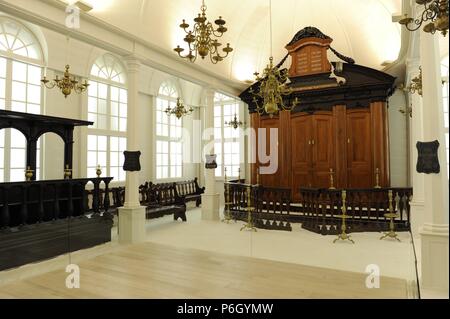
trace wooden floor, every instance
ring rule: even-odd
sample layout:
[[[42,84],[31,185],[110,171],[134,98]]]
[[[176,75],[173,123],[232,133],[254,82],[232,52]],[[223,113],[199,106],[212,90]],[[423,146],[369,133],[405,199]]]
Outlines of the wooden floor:
[[[81,277],[81,289],[66,289],[65,282],[67,274],[64,270],[52,272],[29,279],[0,287],[0,298],[406,298],[406,282],[400,279],[382,278],[380,289],[366,289],[365,284],[366,275],[353,273],[245,257],[234,256],[191,249],[179,248],[151,243],[145,243],[121,247],[111,252],[80,263]]]

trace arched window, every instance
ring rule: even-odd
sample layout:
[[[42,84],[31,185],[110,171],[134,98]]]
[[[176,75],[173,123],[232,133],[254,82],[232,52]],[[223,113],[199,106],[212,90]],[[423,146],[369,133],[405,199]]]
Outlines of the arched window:
[[[214,135],[215,143],[214,150],[217,155],[217,162],[218,166],[215,173],[216,177],[223,177],[225,173],[223,169],[227,168],[227,177],[239,177],[240,159],[240,153],[239,130],[230,127],[224,124],[233,120],[235,115],[238,120],[240,116],[239,111],[239,105],[235,99],[220,93],[216,93],[214,99]]]
[[[447,172],[449,176],[449,54],[441,60],[441,73],[443,84],[443,103],[444,113],[445,137],[447,161]]]
[[[177,97],[179,96],[176,87],[169,82],[164,82],[160,86],[155,108],[156,128],[156,178],[159,179],[178,178],[182,177],[182,130],[182,120],[172,115],[170,116],[165,113],[166,108],[176,106]]]
[[[38,40],[30,30],[20,23],[7,17],[0,16],[0,109],[38,114],[41,114],[41,106],[42,90],[40,81],[42,76],[42,67],[44,64],[42,50]],[[24,136],[18,131],[6,129],[0,135],[0,182],[17,181],[25,180],[24,172],[26,163],[26,144]],[[38,180],[40,177],[40,171],[38,166],[35,173]],[[40,155],[40,144],[38,144],[38,163]]]
[[[91,68],[90,85],[88,91],[88,120],[95,123],[88,128],[87,159],[87,176],[91,177],[95,176],[96,166],[100,165],[103,172],[108,176],[114,177],[115,181],[124,181],[126,175],[122,168],[124,160],[123,153],[126,149],[127,111],[127,95],[125,70],[120,61],[111,54],[105,54],[97,59]]]

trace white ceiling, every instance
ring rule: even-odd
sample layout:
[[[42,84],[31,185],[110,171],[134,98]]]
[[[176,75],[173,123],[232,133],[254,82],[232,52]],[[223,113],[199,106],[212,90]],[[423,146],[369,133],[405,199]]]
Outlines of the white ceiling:
[[[332,46],[341,53],[355,59],[356,63],[378,69],[382,69],[381,63],[388,60],[395,61],[399,54],[401,42],[401,30],[398,23],[392,23],[392,15],[401,12],[401,0],[272,0],[274,61],[279,62],[287,52],[284,47],[299,30],[306,26],[315,26],[334,39]],[[235,81],[252,80],[254,70],[261,71],[267,62],[270,54],[269,17],[269,0],[206,0],[208,20],[214,21],[220,15],[226,20],[229,31],[224,35],[223,43],[229,42],[235,50],[227,59],[213,66],[209,60],[194,62],[211,71]],[[184,31],[178,27],[183,18],[192,26],[194,17],[200,12],[201,0],[83,0],[95,7],[89,14],[166,50],[168,54],[176,54],[172,49],[177,45],[183,45]],[[72,4],[75,0],[63,0]]]

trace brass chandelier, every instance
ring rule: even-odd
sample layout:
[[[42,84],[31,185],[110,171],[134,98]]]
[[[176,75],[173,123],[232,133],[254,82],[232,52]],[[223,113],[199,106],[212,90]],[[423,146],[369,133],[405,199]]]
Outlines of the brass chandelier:
[[[234,129],[238,129],[240,127],[245,127],[246,123],[238,120],[237,118],[237,114],[235,113],[233,120],[228,122],[225,122],[225,125],[229,125],[228,126],[233,128]]]
[[[71,75],[69,71],[70,67],[69,65],[66,65],[64,74],[62,79],[57,74],[53,81],[48,80],[45,75],[41,81],[47,89],[52,89],[57,86],[61,91],[65,98],[70,95],[73,91],[80,94],[85,91],[86,91],[89,85],[86,80],[81,84],[73,77]]]
[[[184,116],[192,113],[194,109],[191,107],[188,109],[186,109],[184,105],[181,103],[180,98],[177,98],[177,100],[176,107],[172,108],[168,107],[165,111],[165,112],[168,116],[173,115],[175,115],[177,119],[179,119]]]
[[[284,110],[291,110],[300,103],[297,97],[293,102],[292,105],[289,106],[284,103],[283,96],[289,95],[292,93],[292,89],[287,87],[286,83],[288,78],[288,74],[287,70],[280,71],[278,67],[273,65],[272,42],[272,9],[271,0],[269,1],[270,21],[270,45],[271,55],[269,59],[269,63],[264,70],[261,77],[258,72],[253,73],[256,77],[256,81],[260,83],[259,91],[255,92],[251,87],[249,91],[253,95],[253,101],[256,107],[257,112],[261,115],[265,113],[272,117],[279,112],[280,108]],[[263,103],[262,106],[257,102],[262,99]]]
[[[399,21],[400,24],[405,26],[409,31],[415,31],[419,29],[424,22],[431,21],[423,27],[423,31],[434,34],[436,31],[440,31],[445,37],[449,29],[449,0],[415,0],[416,3],[424,6],[424,10],[420,18],[415,19],[411,18],[406,15],[404,18]]]
[[[219,48],[223,44],[212,38],[213,37],[220,38],[228,29],[224,26],[226,23],[221,16],[213,22],[218,26],[216,30],[212,23],[207,20],[206,13],[207,5],[206,7],[204,0],[202,1],[201,12],[194,20],[195,23],[192,31],[188,31],[189,26],[183,18],[181,25],[180,26],[187,34],[184,40],[188,45],[189,54],[183,56],[181,53],[185,50],[178,45],[174,50],[181,58],[185,58],[192,62],[196,60],[199,55],[203,60],[209,55],[210,59],[213,64],[216,64],[228,56],[229,53],[233,51],[228,42],[226,47],[222,49],[225,55],[220,55]]]

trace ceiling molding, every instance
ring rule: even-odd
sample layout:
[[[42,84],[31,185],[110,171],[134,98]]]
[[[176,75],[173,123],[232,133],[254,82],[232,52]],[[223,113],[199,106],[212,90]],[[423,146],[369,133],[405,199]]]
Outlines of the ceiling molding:
[[[0,3],[0,10],[11,15],[56,32],[62,34],[66,34],[70,33],[71,37],[94,46],[119,55],[124,56],[135,54],[141,59],[143,64],[158,70],[194,83],[203,86],[213,86],[218,89],[225,91],[229,94],[238,95],[247,85],[239,83],[218,75],[195,64],[180,59],[176,56],[167,52],[167,51],[109,24],[82,11],[80,13],[81,23],[85,22],[89,23],[98,28],[102,31],[106,31],[117,37],[128,42],[132,50],[128,49],[94,36],[82,31],[83,27],[79,30],[71,29],[68,33],[68,28],[63,24],[50,19],[36,12],[30,11],[16,5],[4,1]],[[58,0],[42,0],[39,2],[56,10],[64,22],[66,4]],[[138,54],[133,52],[138,44],[151,55],[160,56],[170,62],[164,64],[146,56],[147,54]],[[180,71],[180,69],[186,70],[186,72]]]

